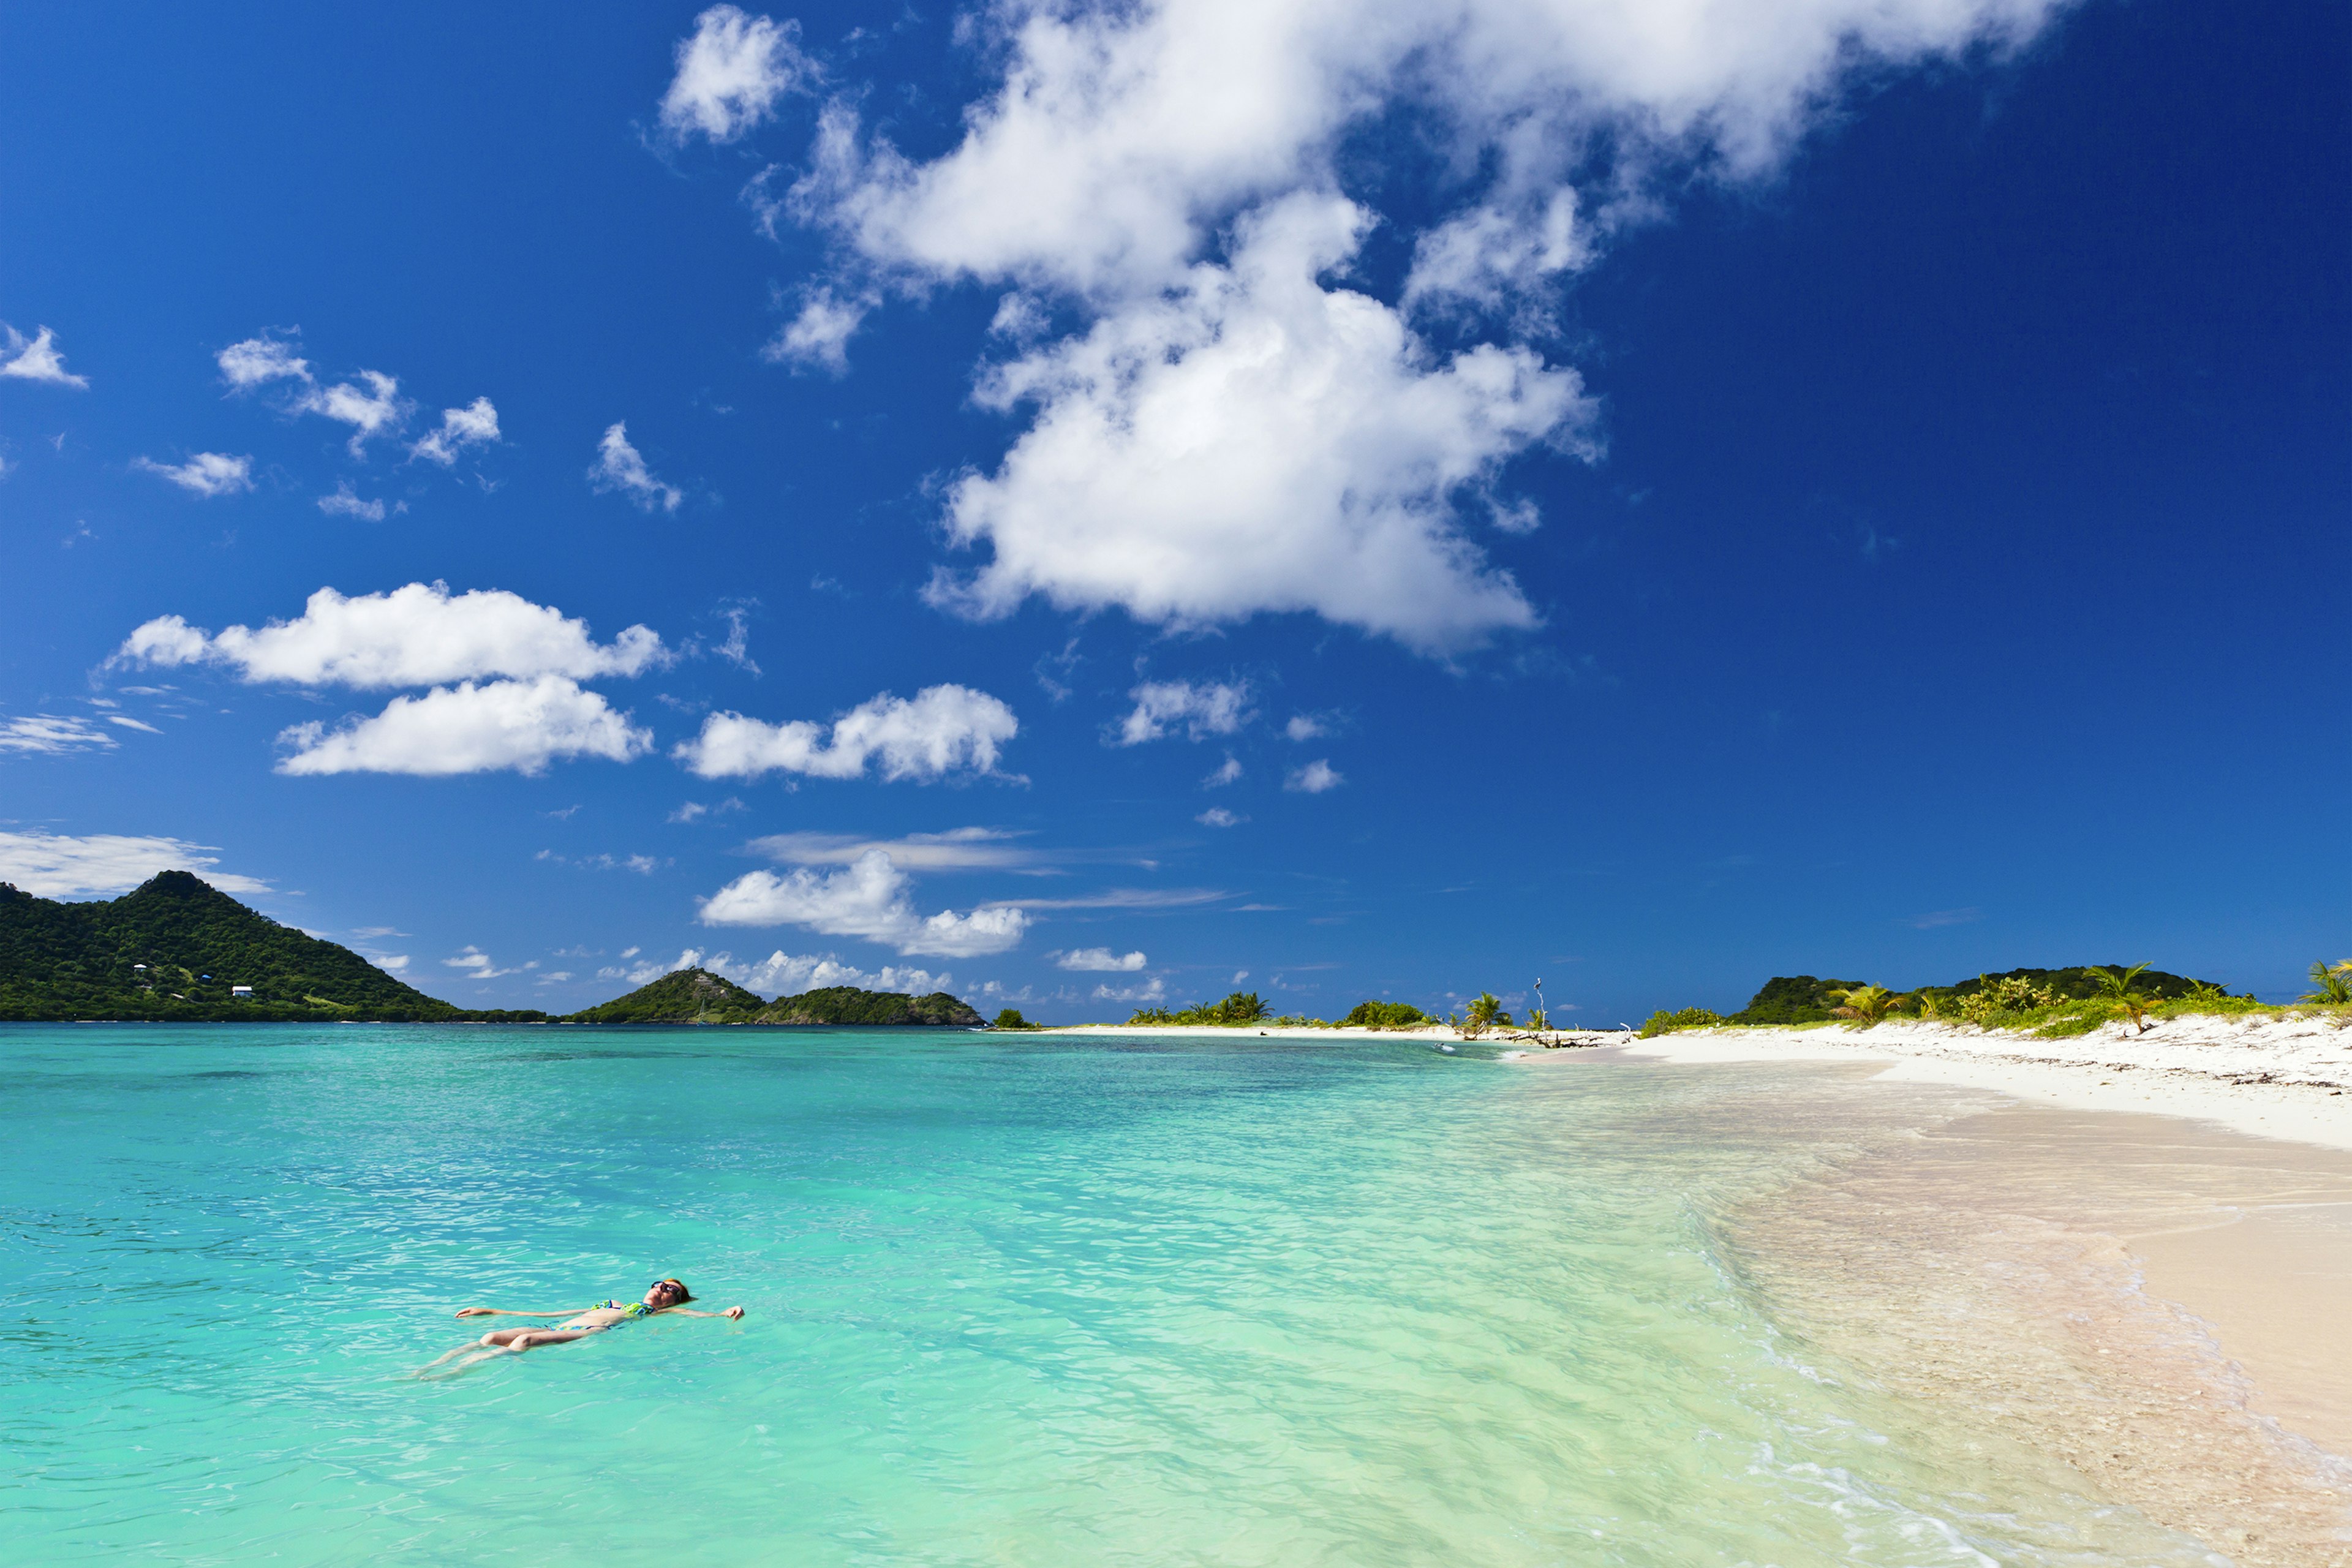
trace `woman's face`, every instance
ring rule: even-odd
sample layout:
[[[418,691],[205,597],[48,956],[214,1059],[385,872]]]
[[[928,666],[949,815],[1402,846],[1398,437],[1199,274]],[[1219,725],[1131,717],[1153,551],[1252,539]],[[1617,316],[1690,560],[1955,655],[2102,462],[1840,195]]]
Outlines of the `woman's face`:
[[[674,1305],[684,1298],[684,1292],[681,1287],[670,1281],[661,1281],[649,1288],[643,1300],[646,1305],[659,1308]]]

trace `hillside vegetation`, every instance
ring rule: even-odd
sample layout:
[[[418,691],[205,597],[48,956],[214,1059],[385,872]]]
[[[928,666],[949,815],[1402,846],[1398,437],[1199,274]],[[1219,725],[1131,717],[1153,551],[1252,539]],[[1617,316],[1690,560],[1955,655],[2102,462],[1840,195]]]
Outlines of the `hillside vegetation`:
[[[936,993],[922,996],[845,987],[823,988],[770,1002],[728,980],[698,967],[675,972],[611,1002],[574,1014],[563,1021],[586,1024],[709,1024],[772,1026],[981,1026],[985,1022],[978,1012],[950,994]]]
[[[241,1021],[268,1020],[442,1021],[537,1018],[541,1014],[471,1014],[414,989],[350,950],[271,921],[185,871],[165,871],[117,900],[70,903],[41,899],[0,882],[0,1020]],[[231,986],[252,986],[252,999],[233,998]]]
[[[1920,1019],[2033,1032],[2051,1038],[2088,1033],[2104,1023],[2122,1017],[2145,1030],[2153,1019],[2192,1014],[2231,1014],[2270,1011],[2250,995],[2231,995],[2219,984],[2138,966],[2109,964],[2054,969],[2023,968],[1901,992],[1873,984],[1806,975],[1771,977],[1744,1009],[1726,1016],[1699,1006],[1654,1013],[1642,1032],[1646,1036],[1715,1026],[1780,1026]],[[2309,1005],[2332,1005],[2326,978],[2337,971],[2315,964],[2315,982],[2322,989],[2303,1000]],[[2352,977],[2352,962],[2342,972]]]

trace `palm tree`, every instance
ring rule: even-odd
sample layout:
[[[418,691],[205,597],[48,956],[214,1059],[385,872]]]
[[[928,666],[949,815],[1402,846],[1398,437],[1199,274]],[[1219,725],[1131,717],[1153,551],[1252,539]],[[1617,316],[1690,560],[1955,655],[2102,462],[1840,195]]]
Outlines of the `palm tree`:
[[[1457,1026],[1458,1033],[1465,1038],[1476,1038],[1496,1025],[1498,1021],[1507,1021],[1507,1016],[1502,1013],[1499,998],[1489,993],[1483,993],[1467,1005],[1463,1021]]]
[[[2133,990],[2132,982],[2151,964],[2144,963],[2125,970],[2111,966],[2094,967],[2088,972],[2101,988],[2099,997],[2125,1014],[2143,1035],[2149,1026],[2146,1016],[2147,1007],[2160,998]]]
[[[1885,1018],[1904,997],[1874,984],[1865,984],[1848,989],[1827,991],[1823,995],[1837,1005],[1832,1010],[1835,1016],[1866,1024],[1874,1024]]]
[[[2308,972],[2315,989],[2300,997],[2302,1003],[2339,1004],[2352,1003],[2352,960],[2347,960],[2331,966],[2324,961],[2315,962]]]
[[[1235,992],[1216,1005],[1215,1012],[1218,1021],[1234,1025],[1245,1025],[1263,1021],[1270,1016],[1270,1010],[1257,994]]]

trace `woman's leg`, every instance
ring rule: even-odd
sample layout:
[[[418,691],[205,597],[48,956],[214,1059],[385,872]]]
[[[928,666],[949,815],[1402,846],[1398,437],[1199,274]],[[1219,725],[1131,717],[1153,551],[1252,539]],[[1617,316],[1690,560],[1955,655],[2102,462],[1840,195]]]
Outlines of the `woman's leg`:
[[[510,1331],[505,1346],[508,1351],[519,1353],[536,1346],[565,1343],[586,1337],[600,1331],[593,1329],[534,1329]]]

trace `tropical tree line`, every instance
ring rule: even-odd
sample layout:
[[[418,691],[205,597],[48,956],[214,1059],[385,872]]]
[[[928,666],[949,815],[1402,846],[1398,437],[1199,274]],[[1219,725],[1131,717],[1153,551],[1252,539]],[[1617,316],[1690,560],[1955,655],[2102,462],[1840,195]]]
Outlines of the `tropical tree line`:
[[[2108,1022],[2124,1021],[2143,1034],[2165,1017],[2285,1012],[2206,981],[2154,973],[2146,963],[2133,965],[2097,965],[2073,971],[2021,971],[2003,975],[1982,974],[1973,983],[1899,992],[1874,984],[1811,981],[1810,977],[1775,978],[1744,1013],[1727,1016],[1698,1006],[1654,1013],[1641,1032],[1645,1037],[1690,1029],[1756,1024],[1801,1026],[1832,1020],[1867,1026],[1904,1018],[1957,1023],[2061,1037],[2088,1033]],[[2308,972],[2313,987],[2292,1006],[2352,1007],[2352,958],[2336,963],[2315,962]]]
[[[1276,1015],[1256,992],[1235,992],[1214,1003],[1193,1003],[1180,1007],[1149,1006],[1136,1010],[1127,1022],[1131,1026],[1216,1026],[1361,1027],[1375,1029],[1409,1029],[1431,1026],[1443,1021],[1409,1004],[1366,999],[1336,1022],[1302,1015]],[[1493,996],[1483,998],[1491,1005]]]

